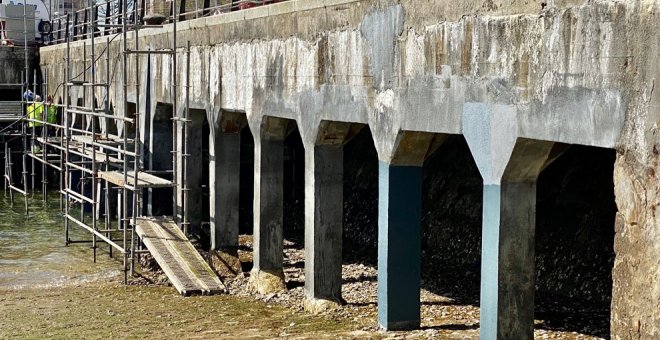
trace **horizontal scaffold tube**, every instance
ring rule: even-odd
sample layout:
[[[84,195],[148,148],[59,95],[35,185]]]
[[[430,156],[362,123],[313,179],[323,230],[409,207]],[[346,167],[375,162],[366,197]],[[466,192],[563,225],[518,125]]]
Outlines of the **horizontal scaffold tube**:
[[[125,253],[125,252],[124,248],[115,243],[114,241],[107,237],[102,233],[90,227],[69,214],[67,212],[66,217],[66,218],[78,225],[84,228],[98,237],[119,251],[123,254]]]

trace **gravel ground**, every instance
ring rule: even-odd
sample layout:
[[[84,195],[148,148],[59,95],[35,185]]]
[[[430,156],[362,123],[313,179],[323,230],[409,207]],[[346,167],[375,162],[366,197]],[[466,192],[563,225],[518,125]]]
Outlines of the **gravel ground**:
[[[478,303],[473,296],[445,296],[435,293],[445,288],[451,277],[438,278],[430,277],[423,277],[421,296],[422,329],[409,332],[383,332],[377,328],[377,272],[374,263],[349,250],[345,252],[345,263],[342,267],[344,282],[342,289],[342,294],[347,303],[342,309],[325,313],[329,318],[348,319],[359,325],[361,330],[391,337],[465,338],[479,338],[479,312]],[[248,296],[265,302],[283,305],[297,311],[303,312],[304,286],[304,250],[293,242],[286,240],[285,245],[284,269],[288,291],[265,296],[249,294],[246,289],[252,260],[252,240],[250,235],[241,235],[240,240],[241,248],[239,255],[243,264],[244,274],[233,278],[223,278],[231,295]],[[535,338],[546,339],[601,339],[597,335],[607,337],[607,324],[603,325],[595,321],[591,322],[584,319],[598,319],[598,312],[586,310],[572,310],[558,306],[549,306],[537,311],[537,315],[547,315],[550,320],[536,320]],[[471,286],[478,285],[478,276]],[[462,283],[453,283],[459,287]]]

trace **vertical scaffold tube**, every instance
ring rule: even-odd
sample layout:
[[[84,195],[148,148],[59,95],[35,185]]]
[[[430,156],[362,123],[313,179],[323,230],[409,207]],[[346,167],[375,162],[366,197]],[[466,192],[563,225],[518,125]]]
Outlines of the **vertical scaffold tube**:
[[[97,213],[98,202],[97,191],[97,173],[96,142],[97,141],[96,124],[97,116],[92,115],[91,129],[92,131],[92,172],[91,195],[93,204],[92,207],[92,227],[95,231],[98,230],[97,219],[98,218]],[[92,22],[88,27],[91,45],[90,64],[90,80],[92,84],[92,90],[91,99],[93,111],[94,113],[96,109],[96,89],[96,83],[95,66],[96,62],[95,53],[95,46],[94,31],[96,23],[93,19]],[[97,245],[96,234],[92,233],[93,260],[96,264],[97,252]],[[92,0],[89,0],[90,12],[94,7]],[[95,16],[91,15],[89,16],[93,18]]]
[[[70,135],[69,112],[70,101],[69,92],[70,60],[70,45],[71,35],[69,35],[67,30],[66,38],[67,50],[66,64],[65,68],[64,77],[64,115],[63,119],[64,123],[64,132],[62,138],[65,146],[64,151],[64,199],[65,205],[64,209],[65,221],[65,245],[69,245],[69,222],[70,204],[69,191],[71,182],[70,178],[69,161]],[[68,30],[68,23],[70,19],[70,14],[66,14],[67,28]]]
[[[134,122],[135,126],[134,131],[134,154],[135,152],[133,172],[134,170],[134,186],[132,201],[131,239],[131,257],[130,272],[133,276],[135,269],[135,258],[136,236],[135,232],[136,224],[136,218],[138,214],[138,199],[141,194],[141,189],[138,189],[138,173],[140,168],[142,151],[140,140],[140,115],[144,115],[144,112],[140,112],[140,82],[139,59],[139,54],[135,54],[135,69],[136,67],[135,76],[136,106],[136,112]],[[135,51],[139,51],[139,38],[138,34],[139,30],[137,21],[138,7],[134,1],[133,15],[134,13],[134,24],[134,44]]]
[[[182,123],[184,127],[183,138],[182,172],[183,192],[183,217],[184,235],[189,236],[190,231],[188,210],[189,202],[189,190],[187,178],[188,156],[189,158],[188,150],[189,124],[189,100],[190,78],[190,41],[187,41],[186,54],[186,77],[185,94],[186,98],[184,114]]]
[[[176,43],[177,15],[177,10],[175,5],[176,1],[171,1],[171,8],[173,27],[173,33],[172,38],[173,42],[172,51],[172,68],[171,72],[172,78],[172,94],[171,98],[173,99],[173,118],[174,122],[173,127],[173,153],[172,151],[173,159],[173,180],[174,184],[173,189],[173,218],[175,223],[181,228],[181,221],[179,218],[178,197],[178,193],[177,193],[180,183],[178,183],[178,131],[180,124],[177,115],[177,93],[178,86],[176,73],[177,69],[177,58],[176,51],[177,47]]]
[[[127,284],[128,278],[128,256],[129,254],[127,250],[127,232],[129,221],[127,217],[127,208],[128,190],[126,186],[127,185],[128,157],[127,153],[128,141],[127,121],[124,121],[123,128],[123,148],[124,154],[122,158],[123,160],[123,169],[124,185],[122,188],[122,212],[121,221],[123,228],[123,252],[124,274],[124,283]],[[126,18],[122,18],[122,41],[123,47],[122,51],[123,63],[122,67],[123,75],[123,116],[125,119],[128,115],[128,107],[127,103],[128,95],[128,74],[127,70],[128,64],[127,52],[128,48],[127,43],[127,29]],[[122,6],[122,15],[125,16],[127,11],[127,1],[123,1]]]

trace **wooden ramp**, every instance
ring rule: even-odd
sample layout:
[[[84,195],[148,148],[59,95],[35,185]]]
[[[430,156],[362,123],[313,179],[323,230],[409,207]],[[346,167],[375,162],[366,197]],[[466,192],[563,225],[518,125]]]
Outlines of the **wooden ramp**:
[[[141,237],[142,241],[180,294],[187,296],[193,294],[209,295],[226,291],[224,285],[187,238],[174,222],[165,218],[142,217],[136,220],[136,233]]]

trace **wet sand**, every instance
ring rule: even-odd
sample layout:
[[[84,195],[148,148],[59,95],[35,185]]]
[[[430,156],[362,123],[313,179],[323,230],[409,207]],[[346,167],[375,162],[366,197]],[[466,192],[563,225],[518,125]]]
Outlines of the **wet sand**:
[[[45,206],[37,193],[30,201],[30,217],[25,217],[22,200],[12,207],[8,198],[0,199],[0,338],[134,338],[138,337],[161,338],[241,338],[250,337],[265,338],[288,337],[305,338],[346,337],[374,337],[379,335],[360,332],[361,325],[346,320],[308,315],[280,305],[264,303],[253,298],[223,295],[213,296],[181,297],[174,288],[160,284],[147,284],[148,280],[133,278],[128,286],[122,285],[121,257],[109,258],[106,246],[100,248],[97,262],[93,264],[91,244],[78,244],[64,245],[63,220],[59,210],[59,201],[57,195],[51,195]],[[90,239],[90,235],[78,228],[72,228],[71,238],[78,240]]]

